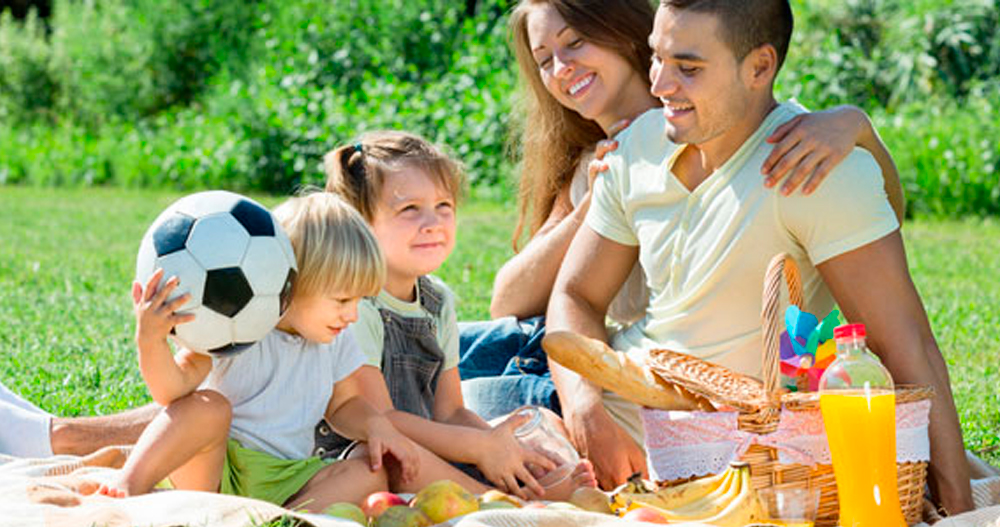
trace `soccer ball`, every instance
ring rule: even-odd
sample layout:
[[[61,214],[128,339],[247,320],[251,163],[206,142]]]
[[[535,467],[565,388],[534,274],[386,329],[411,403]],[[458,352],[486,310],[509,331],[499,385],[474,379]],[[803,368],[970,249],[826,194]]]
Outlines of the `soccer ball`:
[[[250,199],[227,191],[209,191],[189,195],[175,202],[159,215],[146,232],[138,251],[136,280],[144,286],[157,268],[165,269],[161,284],[174,275],[181,280],[171,298],[190,292],[191,298],[177,312],[195,314],[193,321],[177,325],[172,333],[179,344],[193,351],[214,356],[226,356],[241,352],[263,337],[274,328],[286,308],[296,270],[296,259],[288,237],[267,209]]]

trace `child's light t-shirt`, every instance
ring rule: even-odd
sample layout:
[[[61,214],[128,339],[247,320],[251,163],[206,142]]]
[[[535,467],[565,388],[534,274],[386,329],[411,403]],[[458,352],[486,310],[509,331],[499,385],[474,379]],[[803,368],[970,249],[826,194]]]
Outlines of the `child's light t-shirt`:
[[[266,453],[281,459],[306,459],[312,455],[315,425],[323,418],[336,384],[364,364],[365,360],[349,327],[328,344],[315,343],[277,329],[273,330],[246,351],[231,357],[213,359],[213,368],[201,388],[221,392],[230,402],[234,411],[229,435],[244,447]]]
[[[443,371],[457,367],[459,359],[459,336],[454,294],[442,280],[432,276],[427,276],[438,290],[443,293],[443,303],[439,316],[435,317],[419,303],[420,292],[418,288],[413,302],[406,302],[395,297],[383,289],[377,296],[363,299],[359,304],[357,321],[352,327],[359,345],[366,358],[367,364],[381,369],[384,344],[384,326],[379,310],[386,309],[404,317],[432,319],[436,330],[436,339],[444,355]]]
[[[758,375],[761,368],[761,300],[766,267],[774,255],[785,252],[793,257],[800,268],[806,310],[823,318],[835,304],[815,265],[894,233],[899,225],[885,194],[880,168],[869,153],[858,148],[839,164],[813,194],[782,196],[777,190],[764,188],[760,168],[773,147],[764,140],[775,128],[804,110],[786,103],[774,109],[734,155],[691,192],[670,171],[682,148],[667,139],[662,109],[649,110],[618,137],[620,147],[606,158],[610,171],[597,180],[586,224],[603,237],[624,245],[639,246],[639,260],[650,288],[650,302],[645,316],[637,323],[612,337],[612,347],[641,356],[655,346],[685,353],[729,367],[744,374]]]

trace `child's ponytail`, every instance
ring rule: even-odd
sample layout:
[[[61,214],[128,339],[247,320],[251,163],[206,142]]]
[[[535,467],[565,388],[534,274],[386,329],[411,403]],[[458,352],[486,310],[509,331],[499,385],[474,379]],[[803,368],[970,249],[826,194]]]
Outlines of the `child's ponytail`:
[[[369,174],[364,153],[364,146],[360,142],[353,145],[342,146],[324,155],[324,167],[327,178],[325,190],[339,195],[358,209],[366,220],[371,221],[374,215],[374,208],[377,197],[376,189],[381,186],[381,182],[370,181]]]

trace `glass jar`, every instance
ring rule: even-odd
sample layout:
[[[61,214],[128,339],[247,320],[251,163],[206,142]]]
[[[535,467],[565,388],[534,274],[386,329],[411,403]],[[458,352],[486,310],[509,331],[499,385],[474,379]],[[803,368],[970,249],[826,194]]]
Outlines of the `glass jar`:
[[[569,440],[556,430],[553,425],[543,414],[538,406],[525,406],[515,411],[514,416],[527,415],[526,421],[514,431],[515,437],[524,445],[544,455],[556,465],[554,469],[547,472],[532,464],[527,465],[533,475],[542,487],[550,488],[563,482],[573,471],[580,461],[579,456]]]

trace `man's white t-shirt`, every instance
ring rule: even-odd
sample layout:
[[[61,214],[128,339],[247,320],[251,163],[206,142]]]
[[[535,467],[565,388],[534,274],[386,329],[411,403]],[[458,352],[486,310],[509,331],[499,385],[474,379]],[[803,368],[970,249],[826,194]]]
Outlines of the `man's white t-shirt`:
[[[231,357],[213,359],[213,368],[201,387],[219,392],[231,402],[233,414],[230,435],[244,447],[287,460],[306,459],[313,454],[315,425],[323,418],[334,391],[334,386],[364,364],[365,359],[349,327],[328,344],[314,343],[276,328],[246,351]]]
[[[895,231],[900,226],[887,200],[880,168],[869,153],[857,148],[833,170],[815,192],[807,196],[799,192],[787,197],[764,187],[760,168],[773,147],[764,140],[775,128],[804,110],[784,103],[769,114],[759,128],[726,163],[691,192],[672,174],[671,168],[683,147],[674,144],[665,136],[665,119],[660,108],[646,112],[618,137],[620,147],[606,157],[610,171],[597,180],[586,224],[601,236],[624,245],[639,246],[639,260],[650,288],[650,303],[642,320],[613,336],[611,346],[643,359],[647,350],[656,347],[687,353],[750,375],[759,375],[761,366],[761,299],[766,268],[773,256],[786,251],[797,261],[801,274],[806,310],[823,318],[834,306],[833,298],[814,266],[877,240]]]

